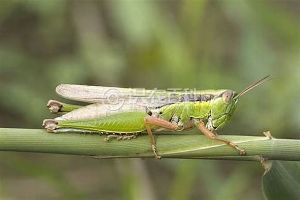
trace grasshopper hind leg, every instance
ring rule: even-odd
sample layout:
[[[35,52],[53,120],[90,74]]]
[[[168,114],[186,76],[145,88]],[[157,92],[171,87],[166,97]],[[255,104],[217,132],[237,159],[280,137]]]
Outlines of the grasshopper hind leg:
[[[44,121],[43,119],[42,127],[46,129],[47,132],[52,133],[76,133],[93,134],[105,134],[102,132],[87,130],[72,128],[61,128],[59,125],[57,120],[53,119],[45,119]]]
[[[119,133],[100,131],[94,131],[81,129],[71,128],[60,128],[57,120],[53,119],[45,119],[42,124],[42,125],[48,132],[53,133],[62,133],[75,132],[82,133],[99,134],[103,135],[106,134],[105,141],[109,141],[113,139],[122,140],[128,140],[136,138],[140,132],[137,132],[133,134],[125,133]]]

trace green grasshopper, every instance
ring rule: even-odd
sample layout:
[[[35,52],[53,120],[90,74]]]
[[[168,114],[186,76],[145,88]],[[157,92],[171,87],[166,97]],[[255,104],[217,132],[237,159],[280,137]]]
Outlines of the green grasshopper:
[[[245,155],[246,151],[234,143],[230,141],[220,138],[213,131],[222,128],[231,118],[240,97],[249,91],[265,82],[269,77],[269,75],[248,86],[240,94],[228,89],[212,90],[152,90],[109,87],[63,84],[57,86],[56,91],[58,94],[67,99],[85,102],[90,104],[86,106],[82,106],[66,104],[54,100],[50,100],[47,105],[52,112],[64,114],[54,119],[44,119],[43,126],[47,131],[56,133],[65,132],[96,133],[103,134],[107,134],[106,141],[116,137],[118,140],[135,138],[142,133],[147,133],[150,138],[151,148],[156,158],[162,158],[158,154],[154,137],[152,132],[169,131],[181,131],[196,127],[206,136],[211,139],[220,141],[237,150],[240,155]]]

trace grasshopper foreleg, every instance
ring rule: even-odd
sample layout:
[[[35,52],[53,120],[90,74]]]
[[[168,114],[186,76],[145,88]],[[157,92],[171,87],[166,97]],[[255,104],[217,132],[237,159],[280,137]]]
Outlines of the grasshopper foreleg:
[[[151,147],[153,152],[155,156],[155,158],[159,159],[162,157],[160,156],[159,156],[157,152],[156,141],[154,137],[151,129],[151,125],[157,126],[171,130],[177,130],[178,128],[178,126],[177,125],[170,122],[166,120],[155,117],[150,116],[146,116],[148,117],[145,117],[145,126],[148,134],[150,138]]]
[[[211,139],[220,141],[226,144],[235,149],[239,152],[240,155],[246,155],[246,151],[238,146],[238,145],[228,140],[223,139],[219,138],[216,134],[211,131],[206,127],[204,122],[202,121],[196,121],[195,124],[198,129],[206,136]]]

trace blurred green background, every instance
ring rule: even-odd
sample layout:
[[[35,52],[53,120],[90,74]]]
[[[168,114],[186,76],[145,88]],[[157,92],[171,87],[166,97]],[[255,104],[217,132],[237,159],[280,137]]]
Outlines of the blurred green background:
[[[252,82],[270,73],[273,79],[242,98],[231,123],[218,133],[223,134],[261,135],[263,131],[270,130],[274,137],[291,138],[299,138],[300,126],[299,90],[300,84],[300,1],[234,0],[172,0],[166,1],[127,0],[97,1],[79,0],[75,1],[65,0],[0,0],[0,127],[40,128],[43,119],[53,117],[44,106],[49,99],[57,98],[54,89],[58,83],[69,83],[126,87],[167,88],[193,88],[206,89],[229,88],[239,91]],[[244,200],[263,199],[260,182],[263,171],[259,163],[247,162],[188,160],[98,160],[86,157],[43,154],[0,152],[0,199],[143,199],[147,200],[162,199],[217,199]]]

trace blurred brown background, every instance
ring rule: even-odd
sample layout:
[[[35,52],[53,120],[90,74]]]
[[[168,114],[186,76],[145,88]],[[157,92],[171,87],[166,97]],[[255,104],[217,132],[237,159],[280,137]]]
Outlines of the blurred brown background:
[[[250,1],[228,0],[167,0],[163,1],[129,0],[96,1],[86,0],[22,0],[0,0],[0,127],[40,128],[43,119],[52,117],[44,106],[49,98],[57,98],[54,89],[58,83],[69,83],[126,87],[167,88],[193,88],[206,89],[229,88],[239,91],[252,82],[270,73],[273,79],[259,88],[243,97],[230,124],[218,133],[227,134],[259,135],[266,130],[271,130],[274,137],[291,138],[299,138],[300,126],[299,102],[300,72],[300,1],[283,1],[254,0]],[[263,171],[259,163],[249,162],[191,160],[96,160],[88,157],[40,154],[0,152],[0,199],[149,199],[217,199],[244,200],[263,199],[260,182]]]

